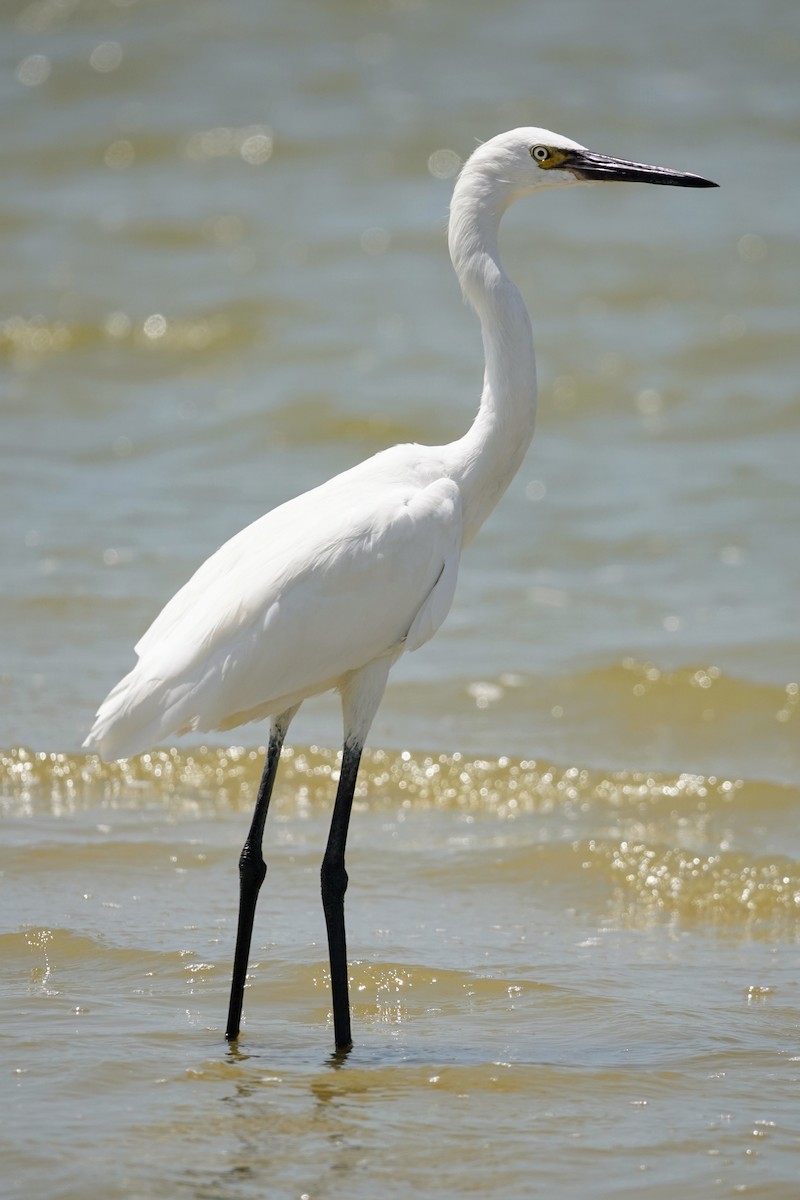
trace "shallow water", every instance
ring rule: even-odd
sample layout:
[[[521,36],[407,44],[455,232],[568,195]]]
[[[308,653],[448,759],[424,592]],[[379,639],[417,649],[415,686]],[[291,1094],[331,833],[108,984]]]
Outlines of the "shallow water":
[[[7,1056],[6,1169],[36,1195],[356,1196],[381,1195],[665,1195],[679,1187],[689,1195],[791,1195],[796,1182],[798,1123],[797,956],[800,873],[794,789],[737,780],[564,770],[527,762],[377,751],[367,754],[350,844],[348,905],[355,1048],[345,1061],[331,1055],[324,935],[317,876],[336,768],[333,752],[291,751],[285,754],[270,828],[269,859],[239,1050],[225,1050],[223,1031],[236,902],[235,858],[260,769],[255,751],[206,751],[186,756],[173,751],[110,767],[79,757],[7,758],[2,766],[6,811],[5,881],[26,926],[5,934]]]
[[[800,17],[793,3],[645,6],[548,3],[253,3],[43,0],[3,13],[0,168],[0,379],[3,395],[0,730],[3,1072],[1,1193],[41,1197],[448,1197],[796,1197],[800,1167],[798,1004],[800,721],[797,222]],[[163,602],[225,537],[279,501],[395,440],[444,441],[461,433],[477,404],[481,340],[449,271],[443,234],[453,172],[476,140],[523,122],[553,127],[601,151],[696,171],[721,182],[717,193],[638,188],[578,189],[518,206],[505,222],[503,256],[534,312],[541,390],[538,437],[509,493],[463,561],[456,605],[434,642],[397,665],[365,757],[349,852],[348,925],[356,1046],[346,1061],[333,1059],[318,873],[335,781],[339,710],[325,698],[300,713],[278,780],[240,1049],[228,1052],[222,1037],[236,912],[236,863],[259,773],[261,727],[107,766],[77,751],[98,701],[132,662],[131,647]]]

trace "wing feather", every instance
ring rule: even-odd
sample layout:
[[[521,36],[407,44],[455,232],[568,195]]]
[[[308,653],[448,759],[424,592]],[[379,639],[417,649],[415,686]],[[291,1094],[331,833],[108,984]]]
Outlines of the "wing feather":
[[[138,644],[139,662],[104,701],[87,741],[107,757],[135,752],[176,731],[226,728],[336,685],[342,676],[383,655],[416,649],[432,636],[445,617],[453,598],[462,536],[460,494],[455,483],[428,470],[412,473],[397,452],[419,452],[419,447],[398,447],[275,509],[236,535],[207,560],[157,617]]]

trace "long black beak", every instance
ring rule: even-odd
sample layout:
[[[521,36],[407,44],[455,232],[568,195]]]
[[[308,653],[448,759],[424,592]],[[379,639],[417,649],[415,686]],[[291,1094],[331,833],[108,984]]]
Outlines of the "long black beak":
[[[578,179],[590,181],[625,181],[674,186],[701,188],[718,187],[716,183],[700,176],[690,173],[676,171],[666,168],[627,161],[585,151],[576,151],[564,164],[565,168],[573,172]]]

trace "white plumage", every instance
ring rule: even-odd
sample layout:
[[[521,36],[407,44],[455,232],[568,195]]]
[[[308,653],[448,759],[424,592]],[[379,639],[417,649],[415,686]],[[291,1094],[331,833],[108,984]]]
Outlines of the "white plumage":
[[[347,675],[386,655],[392,662],[405,649],[414,650],[434,634],[449,610],[455,587],[462,534],[460,492],[422,446],[391,449],[266,514],[223,545],[173,597],[135,647],[140,661],[103,702],[88,741],[106,758],[137,753],[175,732],[222,730],[293,707],[305,697],[338,686]]]
[[[361,749],[383,693],[390,667],[402,652],[422,646],[442,624],[453,600],[460,554],[497,503],[519,467],[533,435],[536,400],[535,363],[530,322],[523,300],[500,263],[498,225],[511,202],[538,189],[595,180],[630,180],[695,187],[716,186],[700,177],[593,154],[577,143],[540,128],[523,128],[498,136],[476,150],[463,169],[454,190],[449,223],[449,252],[465,296],[480,317],[486,364],[480,410],[467,434],[447,446],[402,445],[389,449],[265,515],[222,546],[164,608],[137,645],[138,663],[104,700],[85,745],[110,758],[136,753],[176,733],[228,729],[255,718],[271,717],[269,749],[250,832],[240,859],[240,916],[226,1037],[237,1038],[256,899],[266,870],[261,854],[263,829],[282,742],[301,700],[334,687],[341,692],[345,735],[340,780],[322,872],[322,892],[328,930],[336,1046],[351,1045],[343,903],[347,880],[343,856]]]

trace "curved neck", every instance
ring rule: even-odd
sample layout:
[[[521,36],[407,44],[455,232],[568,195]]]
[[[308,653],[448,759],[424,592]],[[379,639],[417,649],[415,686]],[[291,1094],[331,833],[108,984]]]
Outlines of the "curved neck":
[[[502,496],[521,463],[533,435],[537,393],[534,352],[530,319],[519,291],[503,269],[498,250],[498,229],[503,214],[515,195],[469,162],[458,180],[452,200],[449,225],[449,247],[453,264],[465,297],[478,314],[481,323],[485,356],[484,386],[479,411],[468,433],[447,448],[451,455],[451,474],[461,489],[466,543],[470,541]]]

